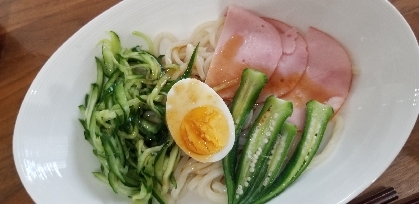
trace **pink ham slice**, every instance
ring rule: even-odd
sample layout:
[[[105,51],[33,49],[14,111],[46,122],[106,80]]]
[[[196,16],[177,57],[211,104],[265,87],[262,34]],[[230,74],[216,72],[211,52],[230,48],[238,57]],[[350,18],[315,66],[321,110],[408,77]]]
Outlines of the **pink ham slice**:
[[[281,98],[293,102],[294,111],[292,115],[288,120],[296,125],[300,131],[303,128],[305,119],[305,105],[309,100],[314,99],[320,102],[328,104],[334,108],[335,113],[339,110],[346,98],[351,84],[352,76],[351,61],[345,49],[334,39],[328,35],[314,28],[310,27],[307,32],[305,38],[309,55],[308,58],[307,68],[301,79],[294,89],[293,89]]]
[[[282,53],[282,48],[280,36],[273,26],[256,15],[237,6],[231,5],[228,9],[226,18],[223,29],[218,42],[207,76],[205,83],[214,88],[220,85],[232,82],[228,87],[216,92],[224,99],[230,101],[234,96],[239,84],[241,73],[245,68],[250,67],[258,70],[270,77],[274,71],[278,63]]]
[[[277,30],[280,35],[283,48],[283,52],[279,62],[274,72],[268,81],[261,93],[257,101],[262,102],[270,95],[274,95],[280,97],[288,92],[293,89],[300,79],[306,69],[308,56],[307,45],[304,39],[295,29],[284,23],[273,19],[264,18],[264,20],[273,25]]]

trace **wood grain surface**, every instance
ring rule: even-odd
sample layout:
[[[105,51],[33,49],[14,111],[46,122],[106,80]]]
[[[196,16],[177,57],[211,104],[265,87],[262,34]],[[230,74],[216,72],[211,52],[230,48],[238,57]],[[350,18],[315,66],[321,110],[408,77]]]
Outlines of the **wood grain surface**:
[[[0,0],[0,203],[34,203],[22,185],[15,168],[12,151],[13,131],[17,115],[23,99],[31,83],[42,66],[59,46],[80,28],[99,14],[119,2],[118,0]],[[390,166],[361,196],[374,191],[384,186],[393,186],[399,194],[400,200],[406,201],[419,193],[419,122],[417,122],[406,144]],[[400,11],[410,25],[418,40],[419,34],[419,0],[389,0]]]

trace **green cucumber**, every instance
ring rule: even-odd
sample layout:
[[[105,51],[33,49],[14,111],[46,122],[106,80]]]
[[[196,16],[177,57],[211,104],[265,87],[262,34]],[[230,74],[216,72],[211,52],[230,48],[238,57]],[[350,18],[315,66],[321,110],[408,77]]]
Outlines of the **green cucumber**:
[[[276,96],[269,96],[266,100],[262,109],[251,129],[246,143],[241,155],[237,173],[238,177],[237,182],[235,198],[235,203],[239,202],[243,196],[247,194],[251,186],[260,186],[263,179],[257,179],[258,176],[267,174],[266,169],[261,167],[266,164],[266,160],[271,154],[271,150],[286,119],[292,114],[293,108],[292,103],[275,97]]]
[[[166,158],[166,153],[173,143],[173,139],[170,139],[164,144],[162,149],[158,152],[156,161],[155,162],[154,166],[155,174],[154,172],[155,177],[160,184],[161,186],[163,182],[164,169],[164,165]]]
[[[91,142],[91,143],[94,148],[98,153],[103,155],[105,154],[104,147],[102,143],[101,138],[97,136],[96,131],[97,131],[96,118],[96,105],[93,109],[92,118],[90,123],[88,127],[89,127],[89,134]]]
[[[141,172],[146,173],[150,176],[154,176],[154,162],[158,152],[162,149],[163,145],[159,145],[161,146],[156,146],[148,148],[144,149],[146,150],[141,150],[144,148],[139,148],[138,153],[138,159],[137,172]]]
[[[296,150],[287,164],[284,169],[272,184],[260,197],[256,198],[249,203],[265,203],[267,202],[282,192],[298,178],[307,167],[317,151],[323,137],[327,125],[334,113],[333,108],[314,100],[310,100],[306,105],[306,119],[302,137],[298,145]]]
[[[248,68],[246,68],[242,73],[239,87],[235,95],[232,103],[230,109],[234,121],[236,138],[234,144],[227,156],[222,159],[224,173],[227,190],[228,200],[229,204],[233,203],[235,195],[236,185],[235,171],[236,167],[238,146],[238,138],[240,134],[245,121],[253,107],[262,89],[267,81],[267,77],[264,73]]]
[[[128,49],[121,47],[120,39],[116,33],[110,31],[110,39],[102,39],[102,58],[95,57],[97,74],[95,83],[91,85],[90,93],[86,95],[84,103],[78,107],[83,117],[79,121],[83,127],[85,139],[92,145],[94,154],[100,162],[100,172],[93,172],[94,176],[108,184],[115,193],[123,194],[132,198],[133,203],[150,203],[153,196],[160,202],[164,203],[164,197],[167,193],[171,184],[176,185],[173,174],[180,157],[180,149],[172,142],[164,119],[165,109],[164,105],[166,93],[161,90],[167,83],[170,78],[170,73],[166,72],[159,59],[138,46]],[[190,61],[191,67],[183,76],[189,75],[194,61]],[[164,143],[164,149],[163,153],[162,149]]]
[[[153,41],[145,34],[141,32],[137,31],[133,31],[133,34],[145,40],[147,44],[149,52],[155,55],[156,54],[154,50]],[[157,49],[156,52],[158,51]]]
[[[198,43],[194,50],[192,54],[189,62],[188,63],[187,68],[180,78],[179,80],[183,79],[188,78],[190,77],[192,73],[192,69],[195,63],[199,47],[199,44],[201,43]]]
[[[130,169],[125,175],[123,175],[125,180],[124,184],[129,187],[136,187],[140,186],[140,177],[134,169]]]
[[[92,86],[91,87],[90,92],[88,96],[87,104],[84,113],[85,111],[85,119],[87,127],[90,127],[90,124],[92,120],[92,118],[95,119],[92,116],[93,110],[99,97],[99,89],[98,84],[94,83],[90,85]]]
[[[115,85],[116,80],[122,75],[122,72],[118,71],[120,70],[115,70],[110,77],[106,82],[104,85],[103,90],[104,90],[104,94],[102,98],[104,98],[104,96],[110,93],[112,93],[113,90]]]
[[[159,93],[163,87],[167,82],[170,78],[170,75],[166,74],[159,79],[156,85],[152,91],[148,96],[147,99],[147,103],[154,112],[161,116],[165,114],[164,112],[160,112],[156,107],[154,103],[154,102],[157,98]]]
[[[108,173],[108,180],[111,187],[115,193],[118,193],[119,186],[118,179],[115,174],[112,171]]]
[[[141,191],[131,197],[134,204],[135,203],[143,204],[148,203],[152,203],[151,197],[152,198],[153,185],[153,181],[151,177],[145,176],[141,184]]]
[[[104,74],[108,77],[110,77],[115,70],[116,70],[117,66],[115,63],[116,60],[115,57],[120,52],[122,48],[121,47],[120,40],[118,36],[115,32],[112,31],[108,33],[110,33],[111,39],[109,40],[103,40],[102,48],[102,52],[104,63]]]
[[[124,122],[128,121],[128,120],[130,113],[130,109],[128,104],[127,99],[123,85],[123,83],[121,80],[119,83],[118,81],[115,87],[115,95],[114,93],[115,100],[120,106],[123,111],[124,115],[123,119]]]
[[[121,163],[120,159],[120,155],[116,154],[115,146],[114,146],[112,140],[111,142],[112,137],[106,134],[102,134],[101,137],[102,142],[106,157],[109,167],[109,171],[113,173],[116,177],[122,181],[125,181],[121,171],[120,172]]]
[[[163,192],[167,193],[169,189],[170,185],[170,183],[173,183],[174,179],[172,180],[170,179],[174,178],[173,176],[173,172],[174,172],[180,159],[180,155],[181,153],[180,149],[177,145],[173,145],[169,156],[165,161],[165,168],[163,176],[162,185],[162,192]],[[174,186],[176,186],[176,183],[174,183]]]
[[[164,197],[160,189],[156,186],[159,186],[155,184],[153,186],[152,193],[153,197],[161,204],[165,204],[166,202]]]
[[[103,70],[104,65],[102,61],[99,58],[95,57],[96,65],[97,69],[97,76],[96,83],[98,86],[98,93],[99,93],[98,97],[100,100],[102,92],[102,91],[104,84],[105,78]]]
[[[161,128],[159,124],[154,123],[142,118],[141,117],[138,121],[139,127],[138,125],[140,132],[142,132],[144,134],[151,136],[150,137],[157,133]]]

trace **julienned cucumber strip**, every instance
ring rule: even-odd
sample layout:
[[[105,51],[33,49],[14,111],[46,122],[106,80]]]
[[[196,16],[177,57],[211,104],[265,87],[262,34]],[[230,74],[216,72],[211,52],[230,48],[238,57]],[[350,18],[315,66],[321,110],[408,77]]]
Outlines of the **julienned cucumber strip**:
[[[236,185],[235,171],[237,159],[238,137],[239,136],[245,121],[257,99],[262,89],[267,82],[267,78],[265,74],[261,72],[248,68],[246,68],[242,73],[241,78],[240,85],[234,97],[230,110],[234,121],[236,137],[235,142],[232,149],[222,160],[223,167],[228,197],[228,202],[229,204],[233,203],[235,195]]]
[[[127,100],[126,94],[123,86],[123,82],[121,81],[116,84],[115,91],[114,89],[115,95],[114,93],[115,100],[120,106],[123,111],[124,115],[123,119],[125,123],[128,119],[130,114],[130,109]]]
[[[103,44],[102,45],[102,52],[104,63],[104,74],[109,78],[112,74],[117,68],[117,67],[114,62],[115,58],[120,51],[121,51],[121,47],[119,38],[117,34],[115,32],[111,31],[109,33],[112,39],[108,40],[102,40]]]
[[[180,158],[180,150],[170,139],[164,117],[165,111],[163,98],[166,94],[162,88],[171,76],[171,68],[163,67],[155,56],[141,49],[137,46],[129,49],[122,48],[120,40],[116,33],[110,31],[110,39],[102,39],[102,57],[95,57],[97,74],[96,82],[91,85],[90,93],[86,96],[85,103],[78,107],[83,117],[80,121],[83,126],[85,138],[92,145],[94,154],[100,162],[100,172],[94,172],[95,176],[109,185],[115,193],[123,194],[131,197],[133,203],[148,203],[153,196],[161,203],[166,202],[163,195],[168,193],[171,184],[177,185],[172,174]],[[189,77],[191,69],[189,70],[181,77]],[[193,67],[193,60],[191,60],[189,69]]]
[[[306,105],[306,121],[301,140],[298,145],[296,150],[288,163],[280,174],[268,189],[267,188],[263,195],[250,202],[251,203],[265,203],[273,198],[282,192],[299,177],[309,164],[313,157],[317,151],[324,134],[328,122],[334,114],[333,108],[314,100],[310,100]]]
[[[291,144],[297,132],[297,127],[293,124],[285,122],[282,126],[278,136],[272,148],[271,154],[268,158],[268,161],[263,164],[261,172],[266,172],[265,174],[261,174],[257,175],[257,180],[255,185],[250,186],[248,193],[244,195],[243,200],[242,198],[241,203],[247,203],[255,197],[257,197],[260,193],[265,191],[274,181],[279,173],[282,169],[284,165],[284,162],[291,146]]]
[[[238,175],[235,198],[235,203],[238,203],[243,196],[247,194],[251,186],[256,186],[261,185],[262,180],[256,178],[259,176],[267,174],[266,169],[261,167],[266,164],[266,160],[271,154],[272,147],[274,144],[277,138],[281,128],[286,119],[292,114],[293,108],[292,103],[275,97],[276,96],[269,96],[266,100],[262,109],[252,127],[241,155],[237,173]]]
[[[99,58],[95,57],[96,65],[97,69],[97,76],[96,83],[98,86],[98,90],[99,94],[98,98],[102,97],[101,96],[102,91],[104,84],[105,78],[103,70],[104,69],[104,65],[102,61]]]
[[[107,135],[108,134],[103,134],[101,137],[101,138],[106,156],[109,166],[109,171],[113,173],[116,177],[117,178],[123,181],[125,181],[120,170],[120,168],[122,165],[120,159],[120,155],[116,154],[115,146],[113,144],[111,140],[111,136]],[[112,184],[111,180],[110,183]],[[113,191],[117,192],[116,190]]]

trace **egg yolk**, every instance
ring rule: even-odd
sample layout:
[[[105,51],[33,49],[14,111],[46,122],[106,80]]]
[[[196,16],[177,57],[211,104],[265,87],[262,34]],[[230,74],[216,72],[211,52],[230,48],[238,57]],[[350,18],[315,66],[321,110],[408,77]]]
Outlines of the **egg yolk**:
[[[204,106],[195,108],[188,112],[181,122],[180,131],[181,138],[185,145],[187,149],[196,154],[203,155],[209,155],[215,153],[219,151],[227,144],[229,132],[229,129],[226,118],[224,116],[221,111],[211,106]]]

